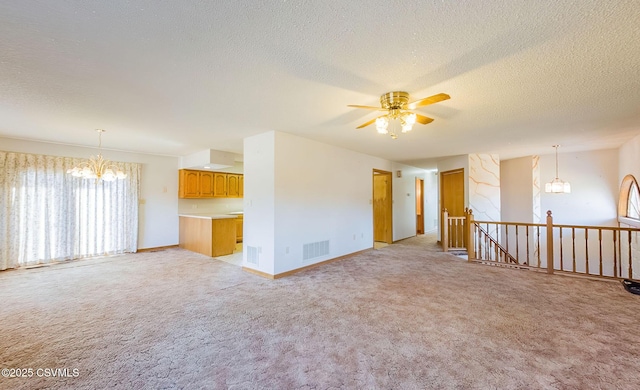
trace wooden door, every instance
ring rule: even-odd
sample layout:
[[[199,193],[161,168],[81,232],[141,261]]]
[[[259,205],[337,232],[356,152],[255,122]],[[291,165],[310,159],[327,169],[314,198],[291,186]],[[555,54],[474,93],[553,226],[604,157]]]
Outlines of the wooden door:
[[[450,217],[460,217],[464,216],[464,169],[448,171],[440,173],[440,186],[441,212],[446,209]],[[463,233],[463,229],[453,229],[449,231],[449,242],[462,242],[466,244],[466,238]],[[445,227],[441,216],[441,238]],[[462,235],[461,239],[457,235]]]
[[[416,178],[416,187],[415,191],[416,197],[416,234],[424,234],[424,180]]]
[[[195,198],[199,197],[199,172],[192,170],[179,170],[179,198]]]
[[[214,196],[214,172],[201,171],[199,176],[200,186],[200,197],[208,198]]]
[[[227,177],[227,197],[231,197],[235,198],[240,197],[239,186],[239,175],[232,174],[228,174]]]
[[[391,183],[392,179],[391,172],[374,170],[373,181],[373,207],[374,241],[383,242],[391,244],[393,242],[392,225],[392,187]]]
[[[244,194],[244,175],[239,175],[239,197],[242,198],[243,198]]]
[[[227,195],[227,174],[225,173],[216,173],[218,172],[214,173],[214,197],[226,197]]]

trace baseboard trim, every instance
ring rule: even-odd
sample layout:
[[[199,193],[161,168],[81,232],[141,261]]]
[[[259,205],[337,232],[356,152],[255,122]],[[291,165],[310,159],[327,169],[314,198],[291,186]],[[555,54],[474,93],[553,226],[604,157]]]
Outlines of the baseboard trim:
[[[242,269],[243,271],[257,275],[267,279],[271,279],[271,280],[275,279],[275,276],[271,274],[266,273],[258,270],[243,266]]]
[[[320,262],[312,264],[299,268],[274,275],[243,266],[242,270],[271,280],[278,279],[293,275],[293,274],[313,268],[346,259],[371,250],[374,248],[368,248],[366,249],[348,254]]]
[[[146,252],[150,252],[161,251],[167,249],[177,248],[180,246],[177,244],[175,245],[166,246],[147,248],[137,249],[137,251],[136,253]]]

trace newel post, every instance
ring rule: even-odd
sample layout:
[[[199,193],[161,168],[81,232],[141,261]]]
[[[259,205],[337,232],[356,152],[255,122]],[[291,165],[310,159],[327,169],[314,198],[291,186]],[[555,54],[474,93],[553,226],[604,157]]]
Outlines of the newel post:
[[[448,252],[448,228],[449,224],[448,217],[448,213],[447,208],[443,209],[442,218],[442,230],[441,234],[442,246],[444,252]]]
[[[549,209],[547,212],[546,222],[547,242],[547,274],[554,274],[554,251],[553,240],[554,242],[553,233],[553,220],[552,213]]]
[[[466,233],[467,240],[466,241],[467,245],[468,261],[471,262],[475,259],[475,245],[474,238],[475,240],[474,229],[474,217],[470,208],[469,208],[465,214],[466,218],[465,225],[467,230]]]

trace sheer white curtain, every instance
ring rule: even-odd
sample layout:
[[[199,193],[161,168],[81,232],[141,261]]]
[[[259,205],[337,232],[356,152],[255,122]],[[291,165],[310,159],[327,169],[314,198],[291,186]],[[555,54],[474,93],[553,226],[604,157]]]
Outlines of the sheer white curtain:
[[[126,179],[109,182],[77,178],[65,172],[79,163],[81,159],[0,151],[0,270],[34,264],[101,255],[136,251],[138,231],[139,163],[116,163],[127,175]]]

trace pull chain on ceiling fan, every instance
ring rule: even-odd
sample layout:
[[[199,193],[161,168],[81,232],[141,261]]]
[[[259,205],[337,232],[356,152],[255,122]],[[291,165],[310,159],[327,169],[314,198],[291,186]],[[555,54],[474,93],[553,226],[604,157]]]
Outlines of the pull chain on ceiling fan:
[[[412,130],[413,126],[416,122],[425,125],[433,121],[434,119],[409,111],[421,107],[450,99],[449,95],[442,93],[438,94],[409,103],[410,94],[402,91],[395,91],[383,94],[380,98],[381,107],[366,106],[358,105],[347,105],[350,107],[373,110],[388,111],[388,113],[371,120],[357,127],[359,129],[375,123],[378,133],[385,134],[389,134],[393,139],[397,139],[397,134],[393,128],[389,129],[389,125],[391,121],[399,121],[402,133],[407,132]]]

